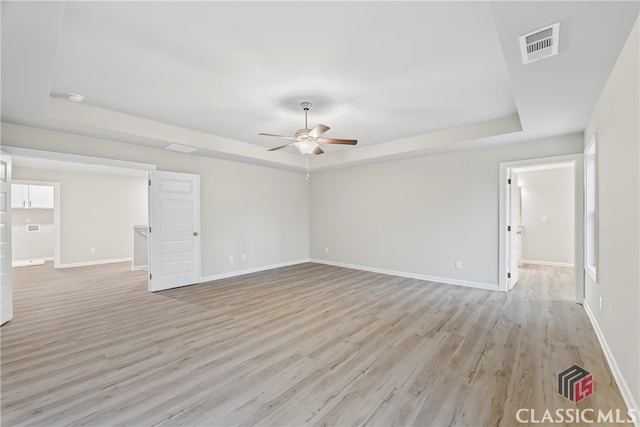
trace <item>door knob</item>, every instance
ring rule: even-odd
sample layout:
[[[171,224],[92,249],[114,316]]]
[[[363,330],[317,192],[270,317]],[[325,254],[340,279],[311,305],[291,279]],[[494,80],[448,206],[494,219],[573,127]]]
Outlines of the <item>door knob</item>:
[[[198,232],[193,232],[194,237],[195,236],[198,236]]]

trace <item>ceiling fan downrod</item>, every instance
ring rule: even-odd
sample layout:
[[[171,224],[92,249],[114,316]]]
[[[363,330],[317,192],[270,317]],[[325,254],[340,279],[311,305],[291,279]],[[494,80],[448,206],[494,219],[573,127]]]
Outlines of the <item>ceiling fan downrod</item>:
[[[301,105],[303,108],[305,115],[305,122],[304,129],[308,129],[307,120],[307,113],[309,110],[312,104],[309,102],[302,102]]]

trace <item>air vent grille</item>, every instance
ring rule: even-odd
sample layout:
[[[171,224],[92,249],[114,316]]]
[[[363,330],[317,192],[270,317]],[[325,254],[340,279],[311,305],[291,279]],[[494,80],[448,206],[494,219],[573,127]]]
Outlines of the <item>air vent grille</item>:
[[[534,31],[519,37],[521,51],[521,55],[523,64],[527,64],[533,62],[558,54],[559,34],[559,22],[554,24]]]
[[[165,147],[166,151],[167,150],[183,153],[191,153],[197,150],[197,148],[178,144],[171,144]]]

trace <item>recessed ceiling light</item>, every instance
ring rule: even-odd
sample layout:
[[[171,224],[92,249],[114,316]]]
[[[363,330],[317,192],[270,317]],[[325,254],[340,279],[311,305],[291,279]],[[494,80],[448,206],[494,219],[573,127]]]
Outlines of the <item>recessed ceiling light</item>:
[[[67,96],[70,101],[78,103],[82,102],[84,98],[82,95],[75,93],[68,93]]]

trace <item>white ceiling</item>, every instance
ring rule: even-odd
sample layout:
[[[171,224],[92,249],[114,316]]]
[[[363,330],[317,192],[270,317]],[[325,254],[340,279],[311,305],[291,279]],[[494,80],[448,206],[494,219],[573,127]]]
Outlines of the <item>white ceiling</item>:
[[[195,154],[296,169],[304,167],[304,158],[292,148],[276,152],[265,151],[287,141],[257,135],[260,131],[288,135],[305,126],[300,101],[312,101],[309,126],[321,123],[331,127],[326,137],[359,139],[357,147],[328,146],[324,155],[312,158],[312,167],[318,169],[351,165],[491,143],[508,143],[582,131],[593,107],[638,14],[638,2],[364,2],[268,2],[18,2],[2,1],[2,121],[163,148],[173,142],[198,148]],[[526,66],[520,63],[518,36],[557,21],[561,22],[559,55]],[[82,104],[71,103],[64,95],[72,91],[86,97]]]

